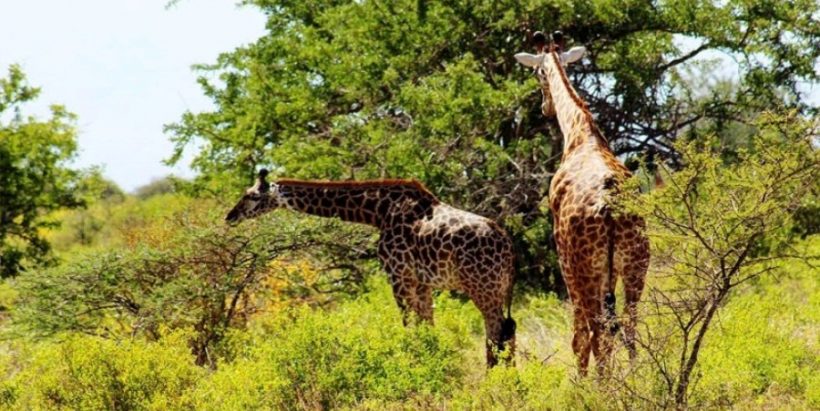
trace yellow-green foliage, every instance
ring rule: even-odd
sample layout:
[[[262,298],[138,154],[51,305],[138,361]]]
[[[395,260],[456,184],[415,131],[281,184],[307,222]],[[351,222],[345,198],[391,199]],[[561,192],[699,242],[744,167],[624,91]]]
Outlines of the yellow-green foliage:
[[[398,401],[414,397],[437,398],[446,396],[456,388],[465,370],[484,365],[480,362],[465,368],[463,348],[470,340],[447,327],[403,327],[387,286],[380,285],[373,292],[330,311],[306,308],[282,312],[257,319],[252,330],[237,335],[235,360],[221,364],[215,372],[194,365],[184,334],[175,332],[152,343],[137,338],[118,341],[74,334],[39,345],[14,374],[11,365],[0,368],[12,377],[0,386],[0,400],[14,409],[67,407],[74,409],[258,409],[302,407],[306,408],[352,406],[365,401]]]
[[[301,407],[313,409],[356,405],[366,399],[372,401],[397,401],[415,396],[435,398],[449,394],[459,382],[464,370],[464,354],[460,348],[465,342],[465,336],[454,334],[445,327],[434,328],[429,326],[403,327],[387,286],[377,286],[376,290],[355,301],[344,304],[332,311],[304,308],[277,315],[269,319],[260,319],[252,333],[250,348],[233,362],[222,366],[197,390],[197,408],[222,410]]]
[[[547,410],[652,408],[636,395],[663,402],[658,376],[649,371],[642,373],[645,389],[634,394],[619,389],[618,384],[578,378],[571,348],[570,306],[550,295],[530,295],[516,299],[512,313],[518,322],[516,366],[484,370],[483,323],[472,303],[445,293],[435,299],[435,326],[404,327],[385,277],[371,278],[366,294],[321,308],[302,307],[268,311],[252,317],[247,329],[233,329],[220,345],[216,370],[195,366],[186,332],[165,332],[155,343],[140,338],[111,340],[77,334],[64,334],[39,344],[21,341],[0,350],[0,409],[201,409],[205,410],[350,408],[355,409],[496,409]],[[815,269],[794,263],[777,275],[751,283],[728,302],[705,346],[692,388],[691,406],[749,409],[816,409],[820,404],[818,325],[820,321],[820,280]],[[820,248],[820,236],[806,241],[813,249],[800,251],[815,254]],[[646,353],[641,351],[639,360],[646,360]]]
[[[451,406],[456,409],[503,409],[534,410],[607,409],[607,404],[604,397],[594,389],[594,383],[590,381],[576,380],[574,367],[568,363],[547,364],[543,365],[537,361],[521,361],[522,365],[516,368],[506,367],[498,367],[491,370],[474,386],[469,386],[457,393],[452,401]]]
[[[781,404],[800,404],[820,408],[820,347],[818,343],[820,320],[820,274],[808,267],[800,267],[805,273],[799,276],[789,275],[765,279],[729,304],[724,311],[712,337],[707,340],[701,360],[702,370],[696,393],[700,400],[725,404],[748,404],[750,408],[774,401]]]
[[[60,408],[90,410],[131,409],[163,410],[181,408],[187,400],[187,394],[205,374],[204,369],[195,366],[182,334],[173,334],[156,343],[150,343],[140,339],[110,340],[76,334],[39,345],[31,358],[26,359],[22,370],[0,386],[0,400],[16,409],[51,409]]]
[[[195,200],[185,196],[170,194],[161,194],[142,200],[129,196],[124,198],[117,196],[95,202],[84,209],[76,210],[63,210],[53,213],[52,218],[62,221],[61,227],[44,233],[44,237],[53,245],[56,252],[65,259],[73,259],[75,254],[87,251],[96,251],[100,248],[108,248],[126,243],[138,232],[152,229],[157,231],[166,219],[174,214],[191,208]],[[196,202],[215,208],[219,207],[214,200],[200,200]]]

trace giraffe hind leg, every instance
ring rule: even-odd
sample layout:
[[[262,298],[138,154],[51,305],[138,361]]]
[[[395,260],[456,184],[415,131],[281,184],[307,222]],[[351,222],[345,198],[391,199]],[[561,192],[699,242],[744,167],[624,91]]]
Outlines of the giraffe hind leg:
[[[575,313],[574,320],[574,328],[572,344],[573,351],[578,359],[579,369],[580,376],[585,376],[587,372],[591,348],[591,331],[582,307],[577,306],[573,308]]]
[[[470,293],[470,296],[474,303],[482,314],[485,322],[485,338],[487,363],[488,367],[493,367],[499,362],[496,353],[508,350],[510,355],[506,356],[507,360],[511,359],[515,345],[515,321],[510,318],[505,318],[503,312],[503,298],[489,298],[485,295],[478,293]]]
[[[500,346],[500,340],[502,316],[500,310],[496,312],[484,312],[485,327],[486,339],[485,343],[486,347],[487,366],[491,368],[498,364],[498,359],[495,352]]]
[[[626,318],[626,323],[624,327],[624,341],[629,353],[630,360],[634,360],[637,356],[636,341],[636,332],[638,317],[637,308],[643,289],[643,278],[629,283],[625,281],[625,304],[624,311]]]
[[[506,353],[503,357],[504,361],[508,364],[512,362],[515,350],[515,331],[516,325],[513,319],[504,317],[503,311],[500,307],[495,309],[482,312],[485,321],[487,366],[491,368],[498,364],[498,353]]]
[[[516,330],[517,326],[516,322],[511,317],[502,319],[500,339],[500,349],[504,350],[504,345],[508,342],[510,342],[510,345],[514,347],[515,335]]]
[[[612,330],[613,327],[608,312],[602,312],[592,318],[590,326],[592,330],[592,336],[590,346],[596,362],[596,366],[599,377],[605,377],[608,373],[608,369],[610,362],[611,356],[614,346],[614,334]]]
[[[505,317],[502,310],[502,318],[499,350],[508,350],[510,354],[509,358],[513,359],[515,352],[515,335],[517,327],[517,323],[512,317],[511,311],[512,301],[513,280],[511,278],[507,287],[500,287],[505,289],[502,294],[504,303],[507,308],[507,314]],[[510,273],[509,277],[514,277]],[[512,269],[508,272],[512,273]]]

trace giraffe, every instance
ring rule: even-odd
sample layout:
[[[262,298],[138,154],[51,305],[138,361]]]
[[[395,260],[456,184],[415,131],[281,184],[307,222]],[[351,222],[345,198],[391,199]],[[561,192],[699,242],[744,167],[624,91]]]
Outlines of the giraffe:
[[[564,66],[582,58],[585,52],[584,47],[576,47],[564,52],[561,33],[556,31],[549,49],[545,48],[546,38],[541,32],[534,35],[538,54],[519,53],[514,56],[523,65],[534,68],[542,91],[542,111],[546,118],[556,118],[563,136],[563,151],[560,165],[550,183],[549,200],[559,261],[573,307],[574,329],[572,348],[578,359],[581,376],[586,374],[591,352],[595,359],[599,375],[603,375],[613,347],[612,338],[620,330],[615,311],[615,287],[618,276],[623,280],[625,293],[624,313],[626,318],[623,337],[631,360],[636,356],[635,337],[637,322],[637,305],[640,299],[649,262],[649,249],[643,219],[635,215],[617,215],[612,213],[611,202],[621,183],[630,176],[630,172],[614,155],[583,100],[578,96],[568,80]]]
[[[281,179],[271,183],[266,180],[267,170],[261,169],[256,180],[226,217],[226,221],[233,224],[279,208],[325,217],[337,217],[345,221],[369,225],[379,228],[378,257],[384,270],[388,273],[395,300],[401,310],[404,324],[408,325],[408,315],[411,310],[423,321],[433,322],[432,288],[455,290],[466,293],[482,314],[485,322],[487,363],[490,368],[498,363],[496,352],[508,347],[511,355],[514,351],[515,321],[511,318],[510,309],[514,276],[514,257],[511,239],[503,229],[492,220],[441,203],[423,184],[413,180],[321,181]],[[503,311],[506,304],[506,318]]]

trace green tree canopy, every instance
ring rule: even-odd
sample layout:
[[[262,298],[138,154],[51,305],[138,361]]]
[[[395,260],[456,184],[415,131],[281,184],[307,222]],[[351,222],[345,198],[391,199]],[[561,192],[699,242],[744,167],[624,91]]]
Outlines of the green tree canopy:
[[[199,148],[192,165],[200,174],[199,187],[232,187],[247,185],[258,165],[271,166],[283,176],[321,178],[416,177],[428,184],[443,200],[481,214],[499,218],[514,231],[521,250],[524,275],[543,279],[552,266],[544,253],[549,223],[540,204],[560,157],[560,134],[540,113],[541,96],[533,76],[514,62],[513,54],[527,49],[527,31],[560,29],[577,44],[586,45],[589,58],[569,75],[618,154],[655,153],[674,163],[679,160],[671,143],[685,132],[735,133],[755,112],[785,106],[806,114],[817,112],[801,95],[798,84],[818,80],[814,67],[820,55],[820,23],[815,19],[820,7],[814,0],[775,2],[759,0],[701,1],[436,1],[327,1],[245,0],[268,16],[267,34],[253,43],[222,54],[214,64],[198,66],[201,86],[217,107],[211,112],[185,113],[179,121],[166,127],[177,147],[169,162],[176,163],[188,147]],[[737,79],[720,79],[710,74],[720,70],[704,58],[723,54],[738,62]]]
[[[30,264],[43,261],[47,258],[49,246],[42,236],[42,230],[56,223],[44,217],[50,212],[63,207],[71,208],[81,206],[83,202],[77,190],[81,181],[81,173],[67,166],[76,153],[76,130],[74,126],[75,116],[60,106],[51,106],[51,117],[45,120],[23,116],[21,108],[24,103],[34,100],[39,93],[39,89],[28,85],[25,75],[17,65],[9,68],[7,78],[0,78],[0,276],[5,277],[13,276]]]

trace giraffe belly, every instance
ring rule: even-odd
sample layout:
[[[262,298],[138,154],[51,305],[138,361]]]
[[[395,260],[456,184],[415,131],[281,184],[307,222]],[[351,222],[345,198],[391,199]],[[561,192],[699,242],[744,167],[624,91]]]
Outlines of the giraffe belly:
[[[436,261],[422,262],[417,265],[417,272],[421,282],[437,289],[461,291],[462,287],[458,271],[458,267],[454,259],[449,256],[447,252],[439,252],[439,257]]]

